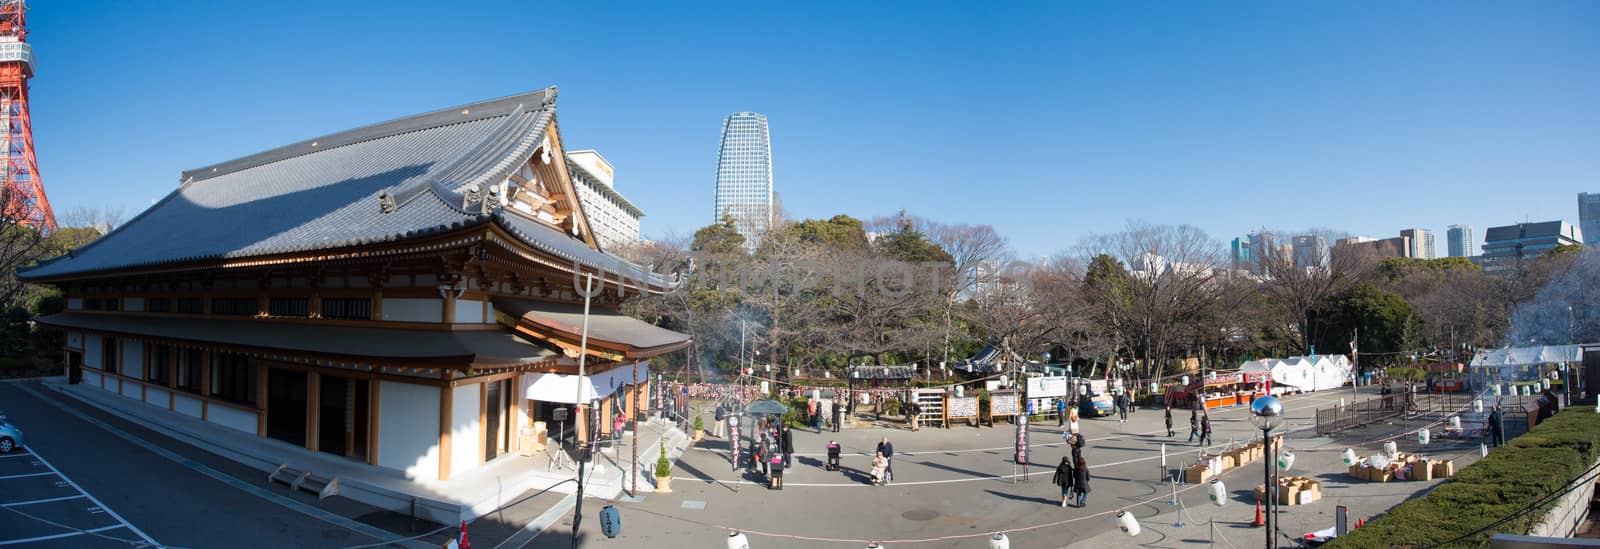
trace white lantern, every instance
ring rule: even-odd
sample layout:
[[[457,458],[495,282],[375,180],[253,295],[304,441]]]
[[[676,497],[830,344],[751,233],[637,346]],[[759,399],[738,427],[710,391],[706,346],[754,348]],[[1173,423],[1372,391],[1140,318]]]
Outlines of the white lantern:
[[[831,379],[831,371],[825,371],[825,379]]]
[[[727,539],[727,549],[749,549],[749,545],[747,537],[742,532],[736,531],[731,531]]]
[[[1449,420],[1450,426],[1452,430],[1457,431],[1461,431],[1462,429],[1461,419],[1460,419],[1459,415],[1452,415]]]
[[[1493,395],[1498,396],[1502,395],[1502,389],[1500,384],[1496,384],[1491,387]]]
[[[1185,375],[1181,377],[1181,385],[1185,386],[1185,387],[1189,386],[1190,380],[1189,376]]]
[[[1346,448],[1342,455],[1344,464],[1348,466],[1356,464],[1358,459],[1352,448]]]
[[[1141,532],[1141,528],[1133,514],[1123,510],[1119,510],[1116,514],[1116,519],[1121,530],[1130,536],[1136,536]]]
[[[1399,452],[1396,444],[1393,440],[1385,442],[1383,447],[1385,455],[1391,458],[1393,458],[1397,456]]]
[[[1482,399],[1475,399],[1473,402],[1473,407],[1474,413],[1483,413],[1484,407]]]
[[[1426,428],[1420,428],[1417,433],[1417,438],[1419,443],[1424,446],[1428,444],[1430,436],[1430,431]]]
[[[995,533],[989,540],[988,545],[990,549],[1009,549],[1009,539],[1004,533]]]
[[[1208,498],[1215,506],[1224,506],[1227,500],[1226,488],[1223,482],[1218,478],[1214,478],[1209,482],[1208,491]]]
[[[1551,385],[1551,380],[1547,378],[1540,381],[1544,390],[1548,390]]]
[[[1295,455],[1286,449],[1281,451],[1278,457],[1277,465],[1280,470],[1287,471],[1291,469],[1295,459]]]

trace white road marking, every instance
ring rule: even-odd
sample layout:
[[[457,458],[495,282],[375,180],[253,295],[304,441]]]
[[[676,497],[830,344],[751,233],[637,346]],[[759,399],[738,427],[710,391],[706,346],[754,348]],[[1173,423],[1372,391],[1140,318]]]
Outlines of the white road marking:
[[[44,476],[55,474],[50,472],[41,472],[39,473],[16,474],[12,475],[0,476],[0,480],[6,480],[20,478],[24,478]]]
[[[120,523],[121,527],[126,527],[141,539],[153,546],[160,546],[160,544],[92,495],[63,473],[41,455],[35,454],[42,463],[56,475],[85,497]],[[92,533],[97,530],[87,530]],[[105,529],[113,529],[111,526]]]
[[[10,503],[0,504],[0,507],[14,507],[38,504],[69,500],[87,497],[86,493],[78,495],[60,497],[23,501]]]
[[[78,531],[28,538],[9,540],[0,540],[0,546],[51,540],[95,533],[124,528],[132,528],[132,525],[118,524],[108,526]],[[133,530],[138,533],[137,529]],[[150,543],[155,544],[151,540]]]

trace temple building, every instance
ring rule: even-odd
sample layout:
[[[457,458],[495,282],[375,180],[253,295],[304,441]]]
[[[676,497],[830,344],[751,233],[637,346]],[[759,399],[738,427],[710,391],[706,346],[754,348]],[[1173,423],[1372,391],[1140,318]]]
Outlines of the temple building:
[[[328,135],[182,173],[179,188],[138,216],[91,244],[21,273],[24,280],[57,286],[67,295],[67,311],[36,320],[65,330],[69,380],[243,432],[428,480],[444,480],[519,451],[521,429],[545,421],[554,432],[556,409],[598,402],[563,424],[573,437],[586,438],[595,413],[598,433],[610,433],[614,414],[643,408],[651,358],[687,347],[689,337],[617,313],[625,299],[672,290],[678,277],[649,272],[602,251],[574,186],[555,115],[556,89],[551,89],[455,107]],[[587,348],[586,378],[577,378],[580,348]],[[584,293],[593,301],[584,342]]]

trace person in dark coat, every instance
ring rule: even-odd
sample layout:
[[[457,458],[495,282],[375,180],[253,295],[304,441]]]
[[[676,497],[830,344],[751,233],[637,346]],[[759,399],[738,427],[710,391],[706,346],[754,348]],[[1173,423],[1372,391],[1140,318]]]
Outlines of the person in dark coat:
[[[792,455],[794,452],[792,434],[788,425],[781,427],[781,441],[780,445],[782,450],[784,467],[788,468],[792,466]]]
[[[1200,436],[1200,427],[1198,415],[1198,411],[1195,409],[1191,409],[1190,427],[1191,431],[1187,441],[1189,443],[1194,442],[1196,438]]]
[[[1089,484],[1090,476],[1087,464],[1083,458],[1079,457],[1075,459],[1073,484],[1072,489],[1074,494],[1076,494],[1076,507],[1082,508],[1086,506],[1087,496],[1090,490]]]
[[[1081,434],[1073,434],[1069,439],[1070,450],[1073,461],[1079,461],[1082,457],[1082,451],[1085,444],[1085,437]]]
[[[832,402],[832,430],[836,433],[840,432],[840,426],[842,417],[841,412],[841,404],[837,399]]]
[[[770,437],[767,433],[762,432],[758,458],[763,476],[770,476],[769,462],[772,451],[772,445]]]
[[[1074,485],[1076,473],[1071,460],[1069,457],[1064,456],[1055,471],[1052,483],[1060,487],[1061,493],[1061,507],[1067,507],[1071,496],[1071,490]]]
[[[1490,414],[1488,420],[1488,425],[1489,443],[1491,447],[1497,447],[1504,444],[1504,431],[1503,418],[1500,409],[1497,405]]]
[[[1169,404],[1164,407],[1165,424],[1168,435],[1166,436],[1171,437],[1175,436],[1175,432],[1173,428],[1173,421],[1171,405]]]
[[[876,448],[876,452],[882,455],[890,461],[886,470],[887,476],[884,485],[887,485],[893,477],[893,462],[894,448],[887,436],[884,436]]]
[[[1120,394],[1116,397],[1115,402],[1116,408],[1119,415],[1119,421],[1123,423],[1127,422],[1128,408],[1128,398],[1126,392]]]
[[[1212,428],[1209,419],[1209,414],[1201,415],[1200,434],[1199,444],[1203,446],[1210,443],[1215,443],[1211,440]]]
[[[1058,427],[1063,427],[1066,417],[1066,400],[1058,398],[1055,402],[1056,412],[1057,410]]]

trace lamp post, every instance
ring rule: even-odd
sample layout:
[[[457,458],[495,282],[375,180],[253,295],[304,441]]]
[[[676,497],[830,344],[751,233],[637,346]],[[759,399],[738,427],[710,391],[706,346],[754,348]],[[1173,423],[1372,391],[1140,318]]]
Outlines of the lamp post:
[[[575,412],[583,407],[585,396],[586,360],[591,298],[598,293],[594,290],[594,275],[586,274],[583,311],[578,362],[577,391],[574,404]],[[578,537],[582,513],[582,502],[585,485],[584,481],[585,457],[592,457],[592,452],[585,452],[585,446],[592,447],[596,442],[591,438],[577,446],[578,452],[577,498],[571,533],[571,546],[575,549],[578,545]],[[589,428],[597,421],[598,406],[592,406],[587,416],[585,425],[579,427],[593,434],[597,430]]]
[[[1275,504],[1276,487],[1275,480],[1276,452],[1272,443],[1271,432],[1283,424],[1284,409],[1282,403],[1277,397],[1269,395],[1255,400],[1251,405],[1251,422],[1262,431],[1267,460],[1264,467],[1264,496],[1266,500],[1265,524],[1266,528],[1266,547],[1270,549],[1275,547],[1275,525],[1273,508]]]

